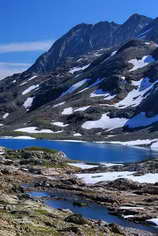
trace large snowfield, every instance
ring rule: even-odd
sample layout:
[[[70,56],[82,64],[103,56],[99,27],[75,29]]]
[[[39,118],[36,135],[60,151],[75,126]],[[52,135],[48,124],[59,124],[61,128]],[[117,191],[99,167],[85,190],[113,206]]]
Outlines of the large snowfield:
[[[135,181],[141,183],[150,183],[155,184],[158,180],[158,173],[153,174],[151,173],[146,174],[141,176],[134,176],[134,174],[135,172],[124,171],[120,172],[119,171],[117,172],[116,171],[112,172],[98,173],[92,174],[88,174],[90,173],[84,174],[76,174],[77,177],[81,179],[87,184],[95,184],[102,181],[113,181],[120,178],[123,178]]]

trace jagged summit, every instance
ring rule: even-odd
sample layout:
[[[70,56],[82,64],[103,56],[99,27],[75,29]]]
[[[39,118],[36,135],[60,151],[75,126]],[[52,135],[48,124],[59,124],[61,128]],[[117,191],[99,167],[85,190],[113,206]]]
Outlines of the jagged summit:
[[[128,18],[126,22],[119,27],[116,31],[114,35],[113,43],[113,47],[114,45],[118,45],[118,41],[119,43],[123,43],[129,40],[129,39],[136,38],[137,34],[147,25],[152,21],[152,19],[142,15],[136,14],[134,14]]]
[[[91,51],[103,48],[107,48],[120,45],[122,43],[136,36],[140,30],[152,21],[152,19],[138,14],[133,14],[124,24],[120,25],[113,22],[104,21],[100,22],[93,25],[91,24],[87,24],[83,23],[78,25],[74,27],[67,33],[53,44],[53,45],[48,52],[39,57],[35,63],[28,71],[37,73],[44,74],[53,71],[56,67],[62,63],[69,57],[76,57],[84,54]]]

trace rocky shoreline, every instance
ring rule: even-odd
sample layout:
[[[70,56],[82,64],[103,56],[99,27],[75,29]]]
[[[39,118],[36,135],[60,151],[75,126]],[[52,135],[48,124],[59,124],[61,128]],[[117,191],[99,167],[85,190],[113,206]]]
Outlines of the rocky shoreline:
[[[73,194],[107,207],[110,213],[124,218],[130,221],[143,224],[149,224],[150,220],[158,217],[158,180],[153,183],[143,183],[137,182],[124,178],[119,178],[112,181],[103,181],[92,184],[88,184],[76,176],[89,173],[101,175],[101,173],[118,172],[124,172],[128,171],[133,172],[135,176],[141,176],[147,174],[154,174],[158,173],[158,159],[150,160],[138,163],[119,165],[113,165],[109,166],[101,165],[90,168],[83,169],[74,165],[62,152],[52,151],[46,149],[32,148],[22,150],[14,151],[3,148],[0,149],[0,187],[0,235],[10,236],[23,235],[74,235],[156,235],[157,233],[131,228],[126,228],[113,224],[108,224],[104,222],[96,220],[91,220],[75,214],[69,210],[56,209],[43,205],[42,200],[30,198],[26,192],[30,191],[57,192],[61,191],[65,193]]]

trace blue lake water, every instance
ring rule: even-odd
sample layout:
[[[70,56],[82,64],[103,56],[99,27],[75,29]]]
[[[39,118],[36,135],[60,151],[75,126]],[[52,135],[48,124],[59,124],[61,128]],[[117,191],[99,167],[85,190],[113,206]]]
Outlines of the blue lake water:
[[[45,148],[56,149],[65,152],[68,157],[74,160],[76,160],[88,162],[104,162],[123,163],[143,161],[144,160],[158,157],[158,152],[154,152],[149,149],[137,148],[126,146],[121,145],[103,144],[98,144],[86,142],[85,143],[69,142],[60,141],[38,140],[30,140],[10,139],[0,139],[0,146],[4,146],[8,148],[14,149],[19,149],[32,146],[47,147]]]
[[[138,224],[131,222],[128,221],[120,217],[109,214],[108,210],[104,206],[91,202],[86,201],[88,200],[79,199],[79,197],[71,194],[54,193],[42,192],[29,192],[31,193],[27,193],[32,197],[36,198],[47,197],[51,197],[51,200],[44,200],[44,203],[49,206],[55,208],[66,209],[70,209],[72,212],[83,215],[84,217],[99,220],[103,220],[107,222],[108,223],[115,223],[121,225],[125,227],[130,227],[148,231],[153,232],[158,232],[158,228],[156,227],[149,226]],[[73,202],[79,200],[79,202],[84,202],[88,204],[87,206],[82,207],[74,205]],[[59,199],[55,199],[56,196]]]

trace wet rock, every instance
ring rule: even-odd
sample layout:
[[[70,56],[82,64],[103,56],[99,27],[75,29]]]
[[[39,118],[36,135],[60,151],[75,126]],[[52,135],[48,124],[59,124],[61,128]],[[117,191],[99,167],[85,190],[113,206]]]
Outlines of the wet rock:
[[[8,166],[6,167],[5,167],[1,169],[1,173],[5,175],[15,174],[17,172],[17,168],[13,166]]]
[[[115,224],[109,224],[109,226],[112,232],[118,234],[125,235],[123,231],[120,226],[119,226]]]
[[[75,177],[71,177],[71,178],[64,179],[62,180],[63,184],[68,185],[72,185],[70,186],[75,185],[80,185],[78,186],[83,185],[83,182],[79,179]]]
[[[81,232],[81,231],[78,227],[72,226],[73,227],[68,227],[61,230],[59,231],[62,232],[72,232],[76,234],[80,234]]]
[[[6,152],[6,148],[1,146],[0,149],[0,155],[4,155]]]
[[[12,190],[17,193],[24,193],[24,189],[20,186],[17,184],[13,184]]]
[[[149,184],[146,185],[146,183],[143,187],[142,185],[142,188],[138,189],[138,191],[135,191],[135,193],[140,194],[148,194],[157,195],[158,193],[158,186],[154,186]]]
[[[39,168],[29,168],[29,172],[33,174],[41,174],[41,169]]]
[[[136,190],[140,188],[141,184],[137,182],[134,182],[134,181],[122,178],[120,178],[118,179],[114,180],[116,181],[112,181],[106,185],[108,186],[106,187],[113,188],[121,190],[125,190],[128,191],[128,189],[131,190]]]
[[[83,207],[88,206],[88,203],[84,202],[74,201],[73,204],[74,206],[78,206]]]
[[[65,221],[68,222],[77,224],[81,225],[85,224],[89,224],[89,221],[85,218],[79,214],[73,214],[71,215],[67,217],[66,217]]]
[[[61,209],[59,210],[65,213],[72,214],[72,211],[68,209]]]

